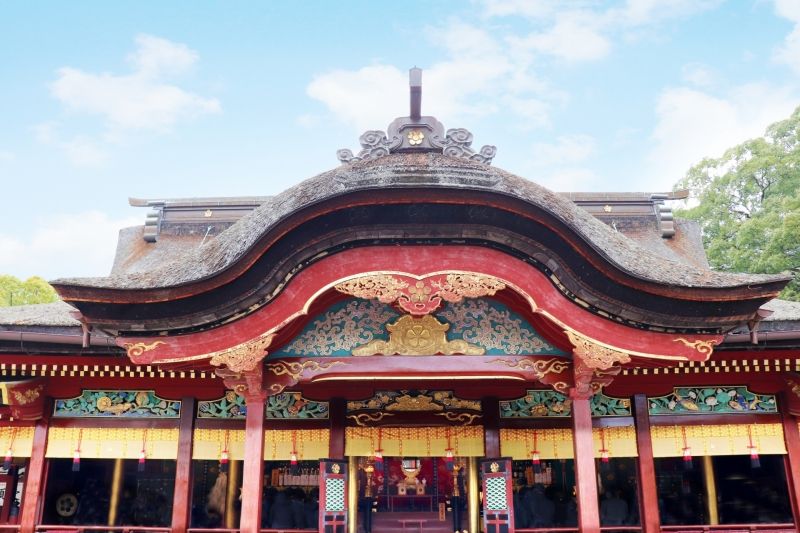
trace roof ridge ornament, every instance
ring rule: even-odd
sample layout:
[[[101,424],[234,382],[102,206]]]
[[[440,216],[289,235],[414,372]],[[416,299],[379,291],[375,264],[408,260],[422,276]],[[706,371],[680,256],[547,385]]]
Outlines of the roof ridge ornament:
[[[388,127],[386,132],[379,130],[369,130],[360,136],[359,141],[362,147],[357,156],[349,149],[341,149],[337,151],[337,158],[344,163],[350,163],[382,157],[392,153],[415,152],[438,152],[448,156],[462,158],[490,165],[497,149],[493,145],[484,145],[477,153],[471,146],[473,139],[472,133],[463,128],[448,129],[445,134],[444,126],[433,116],[421,116],[422,80],[422,70],[416,67],[409,70],[410,98],[410,116],[395,119]]]

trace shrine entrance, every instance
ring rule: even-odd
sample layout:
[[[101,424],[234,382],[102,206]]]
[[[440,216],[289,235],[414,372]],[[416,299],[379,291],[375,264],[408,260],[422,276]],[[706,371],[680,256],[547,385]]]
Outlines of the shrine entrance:
[[[358,506],[357,531],[367,533],[399,533],[405,531],[429,531],[443,533],[467,529],[469,525],[467,494],[469,460],[451,455],[427,457],[395,456],[378,456],[352,458],[358,470]]]

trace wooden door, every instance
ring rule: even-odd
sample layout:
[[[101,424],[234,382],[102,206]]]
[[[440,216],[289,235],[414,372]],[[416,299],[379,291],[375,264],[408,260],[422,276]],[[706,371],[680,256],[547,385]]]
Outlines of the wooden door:
[[[512,463],[511,458],[496,458],[494,459],[481,459],[480,464],[480,471],[482,479],[484,529],[484,533],[514,533],[513,506]]]
[[[320,497],[319,504],[319,533],[347,533],[348,499],[348,480],[347,476],[348,466],[347,461],[328,459],[322,459],[320,463],[319,490]]]

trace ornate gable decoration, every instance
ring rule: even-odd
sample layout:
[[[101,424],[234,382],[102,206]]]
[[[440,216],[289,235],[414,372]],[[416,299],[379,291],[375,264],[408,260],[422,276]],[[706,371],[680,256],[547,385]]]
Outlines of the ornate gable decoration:
[[[357,426],[365,426],[371,423],[376,423],[387,417],[393,417],[399,413],[431,413],[435,416],[442,417],[447,421],[462,425],[468,425],[482,417],[482,410],[480,401],[457,398],[452,391],[413,390],[400,390],[398,391],[379,391],[370,399],[358,401],[351,401],[347,402],[348,419],[352,420]]]
[[[404,355],[446,353],[477,353],[481,350],[485,355],[547,355],[566,356],[564,352],[545,341],[525,318],[498,301],[486,298],[476,298],[448,304],[434,314],[421,317],[402,315],[391,305],[375,300],[347,300],[337,303],[308,323],[302,331],[286,345],[272,352],[269,359],[292,357],[345,357],[353,355],[400,353]],[[440,330],[444,330],[444,341]]]
[[[500,280],[492,277],[466,273],[452,273],[427,276],[422,279],[415,279],[411,276],[396,274],[373,274],[362,276],[337,284],[335,290],[361,299],[374,299],[387,304],[395,303],[406,312],[416,316],[427,315],[439,308],[443,301],[454,303],[460,302],[465,298],[475,298],[494,295],[499,291],[505,289],[506,285]]]
[[[445,130],[442,124],[433,116],[421,116],[421,88],[422,69],[415,68],[410,70],[410,87],[411,97],[410,116],[395,119],[388,127],[387,132],[372,130],[365,132],[359,139],[362,148],[356,157],[350,149],[341,149],[337,151],[337,158],[344,163],[350,163],[377,158],[399,152],[438,152],[453,157],[463,158],[489,165],[496,153],[496,146],[485,145],[477,153],[472,147],[472,135],[468,130],[461,128]]]

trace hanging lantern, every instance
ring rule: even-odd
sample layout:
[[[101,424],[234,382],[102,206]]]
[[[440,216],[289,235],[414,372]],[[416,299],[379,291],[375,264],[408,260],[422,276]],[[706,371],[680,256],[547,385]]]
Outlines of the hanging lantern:
[[[383,457],[381,449],[376,449],[374,453],[374,467],[376,471],[380,472],[384,472],[384,464]]]
[[[609,463],[610,459],[609,451],[605,449],[601,449],[600,452],[601,463]]]
[[[446,450],[445,457],[446,469],[451,472],[453,471],[454,467],[454,454],[452,449],[448,447]]]
[[[753,443],[752,432],[752,427],[748,425],[748,430],[749,444],[748,448],[750,455],[750,464],[752,469],[757,469],[761,467],[759,455],[758,451],[758,447]]]

